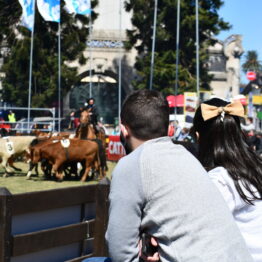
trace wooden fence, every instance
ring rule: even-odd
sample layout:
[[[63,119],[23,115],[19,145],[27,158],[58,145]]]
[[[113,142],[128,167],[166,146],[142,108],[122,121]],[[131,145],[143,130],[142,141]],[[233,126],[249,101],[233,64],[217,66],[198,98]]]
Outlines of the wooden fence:
[[[0,188],[0,262],[61,262],[65,261],[70,262],[77,262],[89,257],[96,256],[107,256],[107,251],[104,237],[107,225],[108,213],[108,201],[109,185],[88,185],[84,186],[19,194],[12,195],[6,188]]]

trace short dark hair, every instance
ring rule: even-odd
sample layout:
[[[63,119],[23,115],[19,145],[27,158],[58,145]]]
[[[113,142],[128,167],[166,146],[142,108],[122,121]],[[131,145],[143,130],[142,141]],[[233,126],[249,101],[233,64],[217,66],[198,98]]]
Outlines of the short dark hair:
[[[253,122],[253,117],[249,117],[247,118],[252,124]]]
[[[88,104],[92,99],[94,103],[95,101],[96,100],[92,97],[88,99]]]
[[[132,135],[138,139],[145,140],[153,139],[158,137],[167,136],[169,121],[169,108],[167,100],[163,96],[160,92],[156,91],[148,90],[143,89],[143,90],[136,91],[129,95],[125,100],[122,107],[121,114],[121,121],[123,125],[127,125],[130,129],[132,133]]]

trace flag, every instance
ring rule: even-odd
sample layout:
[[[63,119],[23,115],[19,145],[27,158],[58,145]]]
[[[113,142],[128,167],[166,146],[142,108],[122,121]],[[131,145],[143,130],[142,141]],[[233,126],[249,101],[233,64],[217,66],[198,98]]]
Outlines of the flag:
[[[34,18],[35,4],[35,0],[19,0],[19,2],[22,7],[22,11],[21,24],[25,27],[32,31],[34,26]]]
[[[70,13],[74,13],[84,15],[89,15],[91,12],[91,4],[90,0],[65,0],[66,6],[67,11]]]
[[[37,0],[37,4],[38,10],[41,15],[45,21],[58,22],[59,24],[60,20],[60,0]]]

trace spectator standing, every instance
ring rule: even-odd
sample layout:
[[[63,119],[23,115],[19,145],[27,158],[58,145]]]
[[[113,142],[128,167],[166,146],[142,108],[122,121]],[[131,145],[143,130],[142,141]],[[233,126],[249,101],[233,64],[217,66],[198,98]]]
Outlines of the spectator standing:
[[[139,244],[140,234],[144,232],[154,236],[158,242],[161,262],[181,261],[230,262],[247,262],[252,261],[241,235],[222,197],[209,179],[206,172],[195,157],[180,145],[175,145],[167,135],[169,120],[169,109],[167,100],[157,91],[141,90],[130,95],[124,102],[121,113],[121,138],[128,153],[130,148],[132,152],[119,161],[113,173],[109,199],[110,199],[109,222],[106,237],[112,261],[117,262],[139,261]]]
[[[69,122],[68,129],[74,129],[75,127],[74,121],[75,117],[75,112],[73,111],[71,111],[69,116],[70,118]]]
[[[175,134],[174,135],[174,139],[177,140],[180,135],[182,129],[180,125],[178,120],[175,120],[174,123],[174,130]]]
[[[169,137],[173,137],[175,133],[174,131],[175,131],[174,125],[174,121],[170,121],[169,124],[168,131],[168,135]]]
[[[185,127],[183,128],[182,129],[176,139],[177,141],[181,141],[190,140],[189,137],[190,136],[189,133],[190,129]]]
[[[248,144],[254,151],[258,151],[260,148],[260,144],[261,142],[259,136],[258,136],[256,131],[255,130],[251,130],[248,134],[247,138],[247,142]]]
[[[8,114],[8,121],[9,121],[11,126],[13,127],[16,122],[16,118],[15,114],[11,109]]]
[[[262,262],[262,159],[248,146],[246,137],[241,130],[240,117],[244,117],[244,109],[240,102],[236,102],[232,104],[218,98],[205,101],[197,110],[194,119],[194,128],[198,135],[199,149],[199,160],[208,171],[208,174],[223,196],[245,240],[251,254],[255,262]]]
[[[245,125],[241,123],[241,127],[245,132],[249,133],[250,131],[254,131],[255,129],[255,125],[253,123],[253,119],[252,117],[248,117],[246,121],[246,125]]]
[[[113,130],[112,135],[119,135],[120,134],[119,125],[116,125]]]

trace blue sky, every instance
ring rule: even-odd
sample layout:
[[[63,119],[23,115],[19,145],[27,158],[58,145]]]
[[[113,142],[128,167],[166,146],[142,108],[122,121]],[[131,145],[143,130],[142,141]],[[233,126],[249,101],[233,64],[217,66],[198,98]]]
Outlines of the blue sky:
[[[217,38],[220,40],[225,40],[229,35],[234,34],[241,34],[243,38],[243,45],[245,52],[247,51],[254,50],[258,52],[259,57],[260,61],[262,57],[262,0],[224,0],[224,5],[219,11],[219,15],[224,18],[224,20],[228,22],[232,25],[232,29],[228,31],[224,31],[219,34]],[[243,73],[241,79],[244,83],[248,82],[248,81]],[[241,59],[243,63],[245,53],[244,53]]]

